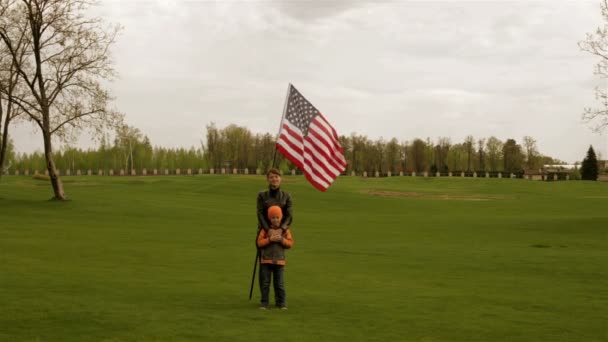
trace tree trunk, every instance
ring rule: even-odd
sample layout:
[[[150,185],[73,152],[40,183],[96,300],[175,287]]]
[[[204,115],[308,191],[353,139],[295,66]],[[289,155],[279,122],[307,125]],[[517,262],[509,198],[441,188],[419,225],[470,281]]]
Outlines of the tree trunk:
[[[11,119],[12,111],[12,103],[9,101],[7,101],[6,115],[4,119],[4,123],[1,126],[2,130],[2,134],[0,150],[0,179],[2,178],[4,167],[4,163],[6,158],[6,154],[8,143],[8,136],[9,124]],[[2,122],[3,114],[3,108],[0,102],[0,125]]]
[[[65,200],[67,199],[64,192],[62,183],[57,173],[55,165],[52,154],[51,136],[47,132],[43,132],[44,142],[45,156],[47,165],[47,169],[50,177],[50,181],[54,192],[54,199],[59,200]]]
[[[10,121],[9,119],[10,111],[5,118],[5,122],[3,126],[2,137],[0,149],[0,178],[1,180],[4,170],[4,165],[8,143],[8,125]],[[1,121],[1,117],[0,115],[0,119]]]
[[[128,174],[131,175],[131,172],[134,168],[133,151],[132,144],[131,146],[131,142],[129,139],[129,149],[130,163],[128,171]]]
[[[50,119],[50,109],[51,105],[47,96],[45,79],[42,72],[41,42],[41,38],[43,30],[42,13],[35,11],[32,7],[32,2],[27,4],[29,8],[29,21],[32,37],[32,48],[35,59],[36,76],[38,91],[38,101],[42,116],[42,123],[41,127],[43,136],[46,164],[54,194],[54,199],[59,200],[66,200],[62,184],[57,173],[52,154]]]
[[[3,126],[4,127],[6,126],[2,125],[3,111],[2,103],[2,99],[0,96],[0,132],[2,132],[2,136],[4,137],[0,140],[2,144],[2,146],[4,146],[5,142]],[[4,148],[0,148],[0,180],[1,180],[3,173],[2,169],[3,171],[4,160],[5,150]]]

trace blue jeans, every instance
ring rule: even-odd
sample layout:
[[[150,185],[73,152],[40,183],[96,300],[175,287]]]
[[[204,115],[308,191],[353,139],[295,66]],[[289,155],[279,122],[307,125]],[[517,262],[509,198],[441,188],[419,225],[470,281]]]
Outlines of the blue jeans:
[[[275,299],[275,304],[280,307],[285,306],[286,304],[286,297],[284,283],[284,265],[266,264],[260,264],[259,280],[262,298],[261,299],[261,304],[265,306],[269,306],[269,297],[271,276],[272,274]]]

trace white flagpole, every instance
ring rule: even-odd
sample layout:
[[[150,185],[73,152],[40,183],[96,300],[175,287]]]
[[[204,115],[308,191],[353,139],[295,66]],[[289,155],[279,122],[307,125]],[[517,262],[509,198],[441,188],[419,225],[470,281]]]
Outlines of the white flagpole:
[[[280,132],[282,127],[282,122],[286,114],[289,98],[292,86],[291,82],[290,84],[289,82],[285,101],[284,105],[284,109],[282,115],[279,126],[279,130],[276,137],[275,142],[276,143],[278,143],[278,140],[280,136]],[[273,156],[272,168],[273,167],[275,167],[276,159],[276,150],[277,152],[276,145]]]

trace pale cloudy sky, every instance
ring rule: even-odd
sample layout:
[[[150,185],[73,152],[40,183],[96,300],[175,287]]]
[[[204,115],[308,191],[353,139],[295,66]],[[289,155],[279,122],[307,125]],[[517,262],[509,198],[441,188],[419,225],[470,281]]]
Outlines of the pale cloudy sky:
[[[197,146],[204,137],[206,124],[213,122],[222,127],[232,123],[248,127],[254,132],[277,132],[288,83],[293,83],[332,123],[340,134],[360,133],[374,139],[395,137],[402,141],[423,138],[451,137],[452,142],[461,142],[465,136],[515,138],[519,143],[526,134],[535,137],[541,152],[569,162],[580,161],[591,143],[604,156],[608,155],[608,131],[601,137],[580,120],[583,107],[597,106],[592,89],[600,82],[592,75],[595,58],[579,50],[577,43],[602,23],[598,1],[428,1],[252,0],[197,1],[167,0],[103,0],[98,12],[109,21],[125,27],[112,52],[120,77],[111,84],[115,107],[126,114],[126,121],[149,136],[153,144],[170,147]],[[30,151],[41,147],[41,139],[30,127],[15,128],[13,137],[19,151]],[[83,147],[94,146],[88,137],[81,137]]]

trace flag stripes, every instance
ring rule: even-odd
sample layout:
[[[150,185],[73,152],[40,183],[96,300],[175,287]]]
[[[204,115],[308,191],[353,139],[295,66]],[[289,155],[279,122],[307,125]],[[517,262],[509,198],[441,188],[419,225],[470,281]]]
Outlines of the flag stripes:
[[[338,136],[335,130],[321,113],[297,91],[294,87],[290,85],[288,100],[281,126],[277,143],[277,149],[289,160],[304,172],[306,179],[315,187],[324,192],[346,168],[346,163],[343,150],[339,143]]]

